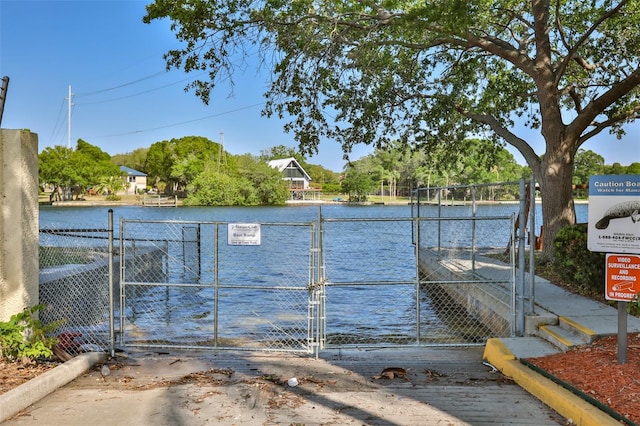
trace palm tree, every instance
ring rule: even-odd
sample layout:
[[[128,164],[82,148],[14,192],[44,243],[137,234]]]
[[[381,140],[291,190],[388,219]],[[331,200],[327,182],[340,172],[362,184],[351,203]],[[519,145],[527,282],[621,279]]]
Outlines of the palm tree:
[[[100,181],[95,187],[98,193],[107,193],[106,199],[109,200],[116,201],[121,198],[116,193],[125,189],[125,185],[123,180],[121,176],[110,175],[112,176],[103,176]]]

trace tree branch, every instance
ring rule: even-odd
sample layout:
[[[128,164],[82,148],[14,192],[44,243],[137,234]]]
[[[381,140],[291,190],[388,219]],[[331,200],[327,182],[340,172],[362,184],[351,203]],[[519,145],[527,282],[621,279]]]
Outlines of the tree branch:
[[[539,157],[527,142],[513,133],[496,120],[492,115],[486,114],[473,113],[461,111],[461,114],[477,122],[488,125],[494,132],[508,143],[517,149],[523,156],[531,168],[534,169],[539,165],[540,161]]]

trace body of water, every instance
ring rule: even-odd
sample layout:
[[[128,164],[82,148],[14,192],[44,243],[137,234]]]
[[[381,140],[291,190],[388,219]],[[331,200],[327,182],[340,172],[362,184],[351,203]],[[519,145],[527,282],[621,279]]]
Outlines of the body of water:
[[[120,216],[129,219],[239,222],[289,222],[296,221],[307,222],[318,218],[319,210],[318,206],[251,207],[196,207],[160,208],[133,206],[116,206],[111,208],[114,212],[114,222],[118,223]],[[62,207],[40,206],[40,228],[103,228],[107,226],[107,215],[108,207],[100,206],[78,207]],[[330,218],[389,218],[412,217],[412,206],[355,206],[338,204],[322,206],[322,216]],[[478,215],[501,215],[517,211],[517,204],[502,204],[500,205],[486,205],[478,206]],[[576,204],[576,213],[578,222],[588,222],[588,204]],[[430,206],[421,206],[421,216],[437,215],[437,208]],[[461,214],[470,214],[470,208],[452,206],[444,209],[457,211]],[[539,205],[536,217],[536,224],[543,224]]]
[[[217,309],[218,337],[229,341],[240,339],[258,341],[270,336],[278,342],[304,342],[307,337],[309,314],[307,286],[311,278],[309,259],[312,238],[309,227],[292,226],[319,220],[319,206],[251,207],[197,207],[163,208],[131,206],[113,207],[116,236],[119,232],[120,217],[130,221],[172,221],[178,224],[158,225],[132,224],[131,230],[125,226],[127,236],[136,234],[151,241],[185,235],[184,223],[209,223],[201,229],[202,253],[193,257],[194,246],[169,249],[165,269],[167,280],[173,287],[152,286],[144,282],[138,283],[145,291],[134,291],[128,298],[131,302],[126,311],[129,335],[144,340],[154,333],[161,333],[163,342],[190,344],[212,341],[211,325]],[[430,299],[422,294],[417,298],[414,282],[416,274],[413,227],[411,206],[356,206],[339,204],[322,206],[321,215],[328,220],[323,227],[324,273],[328,280],[326,325],[327,335],[336,343],[394,343],[415,341],[418,323],[422,334],[436,335],[446,339],[455,339],[456,333],[435,310]],[[108,207],[47,207],[40,208],[40,228],[101,229],[108,225]],[[215,225],[211,222],[230,223],[239,222],[269,224],[262,227],[262,243],[259,247],[227,246],[226,226],[220,226],[219,247],[212,249]],[[468,245],[468,223],[451,221],[448,232],[439,236],[449,245]],[[486,240],[503,247],[509,237],[508,221],[498,222],[500,233],[489,227],[477,235],[480,245]],[[518,209],[516,204],[478,206],[477,216],[509,216]],[[441,215],[448,217],[470,216],[470,207],[452,206],[441,209]],[[426,223],[421,231],[427,244],[432,245],[437,241],[434,223]],[[421,206],[421,216],[435,216],[439,210],[433,206]],[[587,221],[587,205],[577,205],[578,221]],[[214,282],[220,285],[218,309],[214,308]],[[214,269],[215,253],[219,264]],[[181,284],[203,286],[185,287]],[[538,217],[537,227],[543,223]]]

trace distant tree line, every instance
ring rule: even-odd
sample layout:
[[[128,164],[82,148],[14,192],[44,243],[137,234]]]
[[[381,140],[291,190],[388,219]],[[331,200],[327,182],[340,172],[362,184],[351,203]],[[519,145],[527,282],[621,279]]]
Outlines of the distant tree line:
[[[409,196],[412,189],[430,187],[511,182],[531,177],[531,169],[518,164],[511,153],[502,147],[497,147],[490,141],[478,139],[466,139],[463,150],[453,151],[442,148],[428,152],[397,143],[346,164],[343,171],[337,173],[320,165],[310,164],[304,156],[292,148],[280,145],[264,150],[257,156],[249,154],[233,155],[226,152],[220,144],[198,135],[156,142],[149,147],[111,156],[80,138],[75,149],[58,146],[45,148],[39,156],[41,185],[52,187],[51,200],[79,198],[90,188],[113,197],[124,188],[124,177],[118,166],[126,166],[147,174],[149,188],[157,189],[161,193],[183,196],[185,205],[282,205],[289,197],[289,191],[279,172],[267,164],[269,160],[294,157],[311,176],[311,185],[329,194],[346,194],[350,201],[364,201],[373,194],[391,197]],[[576,186],[587,183],[592,174],[640,174],[640,163],[623,166],[618,163],[605,166],[603,157],[593,152],[580,149],[576,155],[573,181]]]
[[[48,185],[51,189],[51,201],[69,200],[73,198],[77,199],[84,195],[87,189],[106,181],[109,177],[121,175],[119,167],[112,162],[109,154],[83,140],[79,139],[75,150],[61,146],[47,147],[39,155],[39,181],[42,188]]]

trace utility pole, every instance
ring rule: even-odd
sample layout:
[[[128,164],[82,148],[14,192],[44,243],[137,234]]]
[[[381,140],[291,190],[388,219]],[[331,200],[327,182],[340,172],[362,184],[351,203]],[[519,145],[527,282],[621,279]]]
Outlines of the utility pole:
[[[220,171],[221,158],[224,153],[224,133],[222,130],[220,133],[219,149],[218,164],[218,174]],[[226,164],[226,155],[225,157],[225,166]]]
[[[68,139],[67,148],[71,149],[71,112],[73,104],[72,101],[72,95],[73,97],[71,85],[69,85],[68,92],[68,97],[66,98],[68,101]]]
[[[8,76],[4,76],[3,78],[2,76],[2,84],[0,90],[0,125],[1,125],[3,113],[4,111],[5,102],[7,93],[9,81],[9,77]]]

